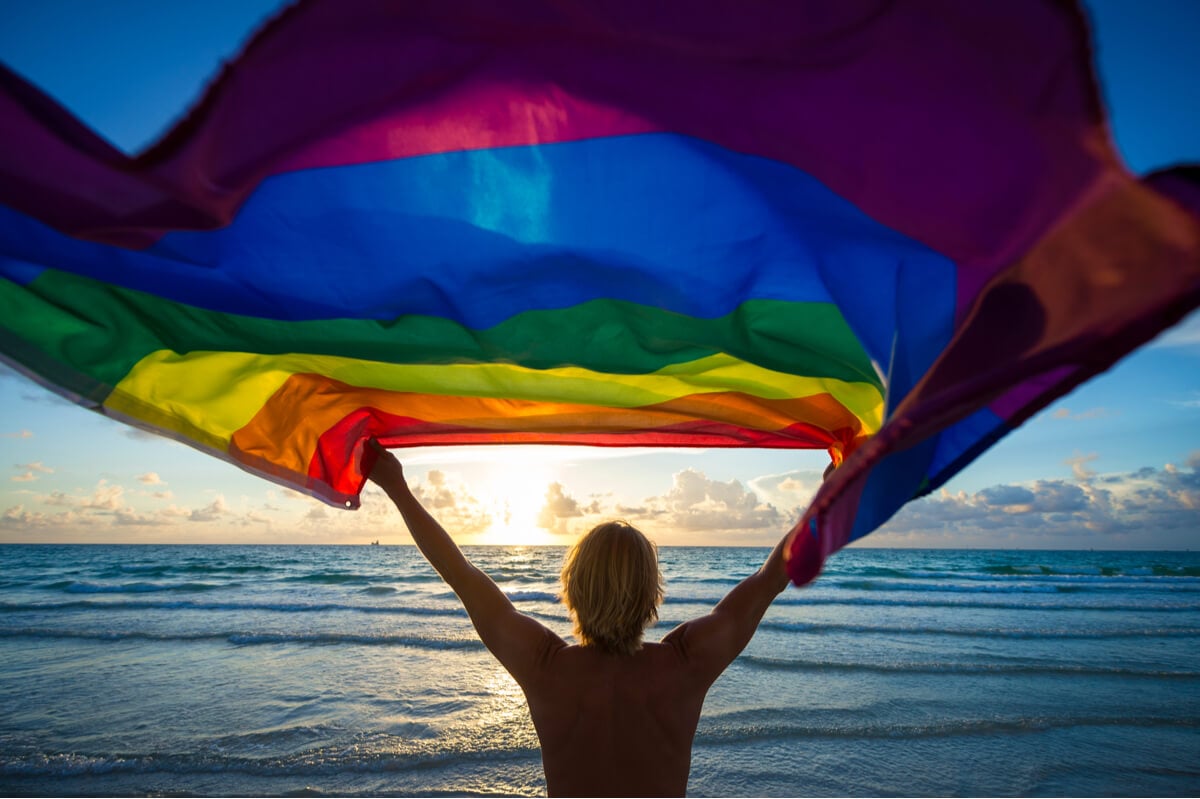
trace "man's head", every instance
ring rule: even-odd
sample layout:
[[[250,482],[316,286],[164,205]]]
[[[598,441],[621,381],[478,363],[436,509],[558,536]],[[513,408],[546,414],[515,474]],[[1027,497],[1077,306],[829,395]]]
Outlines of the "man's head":
[[[561,574],[563,599],[573,619],[576,637],[583,646],[595,646],[603,651],[620,654],[631,654],[640,648],[644,629],[658,618],[658,607],[663,597],[663,584],[655,546],[637,529],[620,520],[599,525],[579,539],[567,554]]]

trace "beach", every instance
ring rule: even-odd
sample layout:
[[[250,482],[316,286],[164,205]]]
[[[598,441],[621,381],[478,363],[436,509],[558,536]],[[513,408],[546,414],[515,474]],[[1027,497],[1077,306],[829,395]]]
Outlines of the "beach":
[[[519,688],[485,651],[455,598],[413,547],[3,545],[0,556],[0,795],[545,795],[538,744]],[[831,558],[817,584],[781,594],[747,649],[710,690],[694,745],[690,796],[1195,796],[1200,789],[1200,552],[1166,552],[848,549]],[[651,641],[707,610],[766,557],[767,548],[662,548],[667,597]],[[466,551],[523,610],[567,637],[571,627],[556,594],[562,547],[467,547]]]

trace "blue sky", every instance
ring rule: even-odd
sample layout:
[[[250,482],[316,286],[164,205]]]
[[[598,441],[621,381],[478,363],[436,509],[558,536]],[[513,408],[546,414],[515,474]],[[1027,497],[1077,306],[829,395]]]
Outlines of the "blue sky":
[[[1200,314],[1053,405],[993,448],[937,494],[911,504],[863,544],[875,546],[925,546],[1154,549],[1200,547]],[[369,489],[358,513],[340,512],[241,472],[229,464],[75,407],[6,369],[0,377],[0,541],[319,543],[407,542],[407,534],[382,495]],[[826,457],[823,453],[756,451],[620,451],[573,448],[504,447],[418,451],[404,457],[411,482],[448,527],[466,542],[562,543],[600,519],[620,515],[640,525],[661,544],[771,545],[786,532],[815,489]],[[147,0],[0,2],[0,59],[45,89],[121,148],[134,153],[156,139],[190,104],[217,68],[280,3],[263,0],[151,2]],[[1141,173],[1176,162],[1200,162],[1199,3],[1192,0],[1113,1],[1085,3],[1093,22],[1100,78],[1118,148],[1132,170]]]

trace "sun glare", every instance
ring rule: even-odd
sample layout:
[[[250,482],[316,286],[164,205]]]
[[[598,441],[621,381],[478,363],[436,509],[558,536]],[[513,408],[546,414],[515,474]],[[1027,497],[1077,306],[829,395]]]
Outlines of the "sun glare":
[[[495,467],[486,483],[486,494],[482,497],[492,515],[492,522],[480,543],[503,545],[538,545],[554,543],[550,532],[538,526],[539,517],[545,504],[548,485],[554,479],[548,469],[529,463],[521,463]]]

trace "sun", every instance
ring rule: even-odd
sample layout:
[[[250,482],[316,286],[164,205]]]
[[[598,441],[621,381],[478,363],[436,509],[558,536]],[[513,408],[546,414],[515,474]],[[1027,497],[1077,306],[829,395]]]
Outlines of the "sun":
[[[491,515],[492,523],[480,539],[480,543],[499,545],[539,545],[555,543],[550,532],[538,526],[539,517],[545,504],[547,489],[553,477],[549,469],[532,463],[498,464],[491,472],[485,484],[487,493],[481,498]]]

